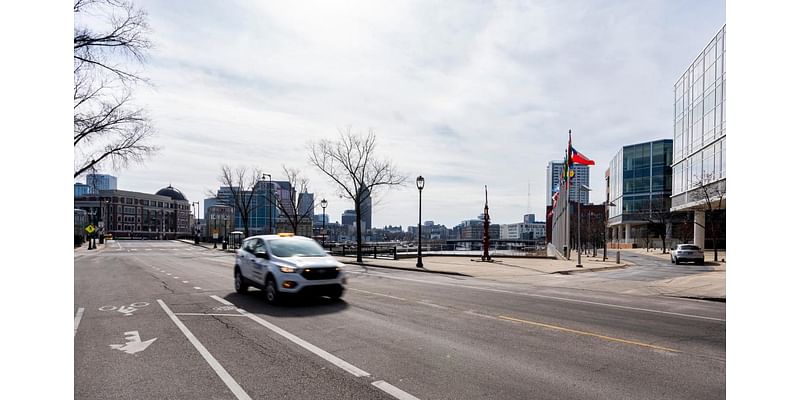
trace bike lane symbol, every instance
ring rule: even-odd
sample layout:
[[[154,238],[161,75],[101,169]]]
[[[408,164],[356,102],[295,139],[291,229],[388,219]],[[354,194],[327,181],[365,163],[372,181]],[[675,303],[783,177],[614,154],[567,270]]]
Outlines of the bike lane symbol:
[[[100,311],[117,311],[122,313],[126,316],[130,316],[134,312],[140,308],[148,306],[150,304],[147,302],[135,302],[128,305],[123,305],[118,307],[109,305],[103,306],[98,309]]]

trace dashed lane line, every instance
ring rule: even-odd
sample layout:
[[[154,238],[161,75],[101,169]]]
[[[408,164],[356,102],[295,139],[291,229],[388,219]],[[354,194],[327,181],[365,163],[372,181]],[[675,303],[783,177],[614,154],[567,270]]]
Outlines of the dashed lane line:
[[[178,318],[161,299],[156,299],[162,308],[169,317],[187,338],[190,342],[198,351],[201,355],[236,397],[241,400],[247,400],[252,399],[224,368],[208,351],[192,333]]]
[[[358,368],[314,345],[266,321],[261,318],[237,307],[237,311],[259,324],[291,341],[309,351],[339,367],[357,377],[369,376],[369,373]],[[233,304],[215,295],[211,295],[212,298],[223,304],[233,306]]]
[[[74,323],[74,337],[77,333],[77,331],[85,309],[83,308],[78,308],[75,318]]]
[[[369,373],[356,367],[351,364],[316,346],[276,326],[257,316],[237,307],[236,310],[242,315],[267,328],[331,363],[357,377],[370,377]],[[371,383],[372,385],[386,393],[400,400],[419,400],[418,398],[382,380],[378,380]],[[210,297],[226,305],[235,307],[234,304],[215,295],[210,295]]]

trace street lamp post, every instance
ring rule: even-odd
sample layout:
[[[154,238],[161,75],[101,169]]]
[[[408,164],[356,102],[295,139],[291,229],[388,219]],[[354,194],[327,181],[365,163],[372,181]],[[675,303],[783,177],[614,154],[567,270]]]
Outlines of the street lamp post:
[[[271,174],[264,173],[262,176],[262,181],[265,176],[269,178],[269,182],[268,191],[266,195],[267,197],[268,217],[268,229],[267,234],[272,234],[272,189],[273,189],[272,185],[272,181]]]
[[[196,206],[194,211],[195,213],[195,225],[194,229],[195,237],[195,244],[199,244],[199,233],[200,229],[199,218],[199,201],[197,202],[193,202],[191,205]]]
[[[324,249],[325,241],[325,237],[326,215],[325,211],[328,204],[327,200],[323,198],[320,204],[323,210],[323,217],[322,236],[322,245]]]
[[[580,204],[581,206],[580,196],[578,196],[577,215],[578,213],[577,236],[578,258],[576,267],[581,268],[583,267],[581,261],[581,250],[582,250],[580,234],[581,232],[581,217]],[[578,188],[578,193],[581,190],[587,191],[587,192],[592,190],[585,185],[580,185]]]
[[[218,235],[219,237],[217,222],[218,216],[215,211],[213,215],[213,220],[214,224],[213,225],[214,227],[212,235],[213,244],[213,248],[216,249],[217,247]]]
[[[421,251],[421,220],[422,198],[422,191],[424,187],[425,180],[422,176],[418,176],[416,180],[416,184],[419,191],[419,210],[418,233],[418,254],[416,266],[418,268],[423,268],[423,265]]]
[[[270,234],[272,229],[272,213],[272,207],[270,207],[269,196],[272,190],[272,175],[268,174],[261,174],[261,180],[263,181],[269,177],[269,185],[264,193],[264,197],[266,204],[267,210],[266,214],[268,228],[265,225],[264,230],[264,234]]]

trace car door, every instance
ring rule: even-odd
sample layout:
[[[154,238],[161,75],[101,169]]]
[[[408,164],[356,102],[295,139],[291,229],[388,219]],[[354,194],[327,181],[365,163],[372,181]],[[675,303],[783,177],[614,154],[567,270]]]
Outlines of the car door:
[[[253,239],[249,240],[245,240],[243,244],[241,249],[237,253],[237,264],[239,265],[242,276],[250,280],[253,280],[252,268],[253,259],[255,258],[252,251]]]
[[[251,280],[255,282],[263,282],[267,272],[269,260],[256,257],[255,254],[261,252],[267,253],[267,246],[263,239],[255,239],[253,243],[251,255],[251,270],[252,276]]]

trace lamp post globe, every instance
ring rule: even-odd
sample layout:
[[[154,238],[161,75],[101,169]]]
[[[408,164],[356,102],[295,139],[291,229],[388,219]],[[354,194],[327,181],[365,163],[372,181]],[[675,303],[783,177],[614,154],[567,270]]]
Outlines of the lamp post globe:
[[[418,254],[416,266],[418,268],[423,268],[423,265],[421,253],[421,219],[422,197],[422,191],[424,187],[425,181],[421,175],[416,178],[416,185],[419,191],[419,210],[418,233],[418,241],[417,252]]]

